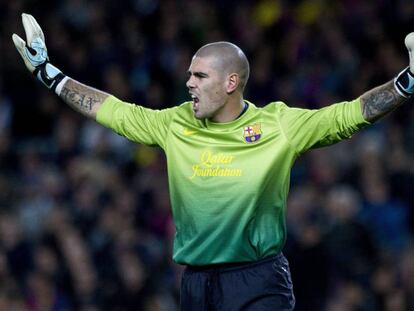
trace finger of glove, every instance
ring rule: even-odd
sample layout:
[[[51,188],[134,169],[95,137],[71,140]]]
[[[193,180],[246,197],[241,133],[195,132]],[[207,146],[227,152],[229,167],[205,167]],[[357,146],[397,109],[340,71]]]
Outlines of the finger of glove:
[[[16,48],[21,55],[23,56],[23,52],[25,48],[26,42],[20,37],[16,34],[13,34],[12,37],[12,39]]]
[[[405,40],[405,44],[409,53],[410,66],[410,70],[413,74],[414,72],[414,32],[412,32],[406,36]]]
[[[34,67],[27,59],[26,52],[26,43],[22,38],[15,34],[13,34],[12,37],[12,39],[17,50],[23,59],[25,63],[27,68],[32,72],[33,72],[35,68]]]
[[[32,15],[24,13],[22,15],[22,21],[25,31],[28,45],[31,46],[33,40],[40,37],[41,38],[43,42],[45,42],[44,35],[39,25]]]
[[[25,51],[26,47],[26,43],[22,38],[15,34],[13,34],[12,37],[12,39],[17,50],[21,56],[25,61],[26,58],[26,53]]]

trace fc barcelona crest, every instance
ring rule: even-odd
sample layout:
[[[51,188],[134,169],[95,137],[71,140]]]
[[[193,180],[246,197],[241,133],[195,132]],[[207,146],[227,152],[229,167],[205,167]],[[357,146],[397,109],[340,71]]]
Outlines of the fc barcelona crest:
[[[261,128],[260,124],[255,124],[253,125],[244,127],[244,135],[243,133],[244,138],[247,143],[252,143],[256,142],[260,139],[262,135]]]

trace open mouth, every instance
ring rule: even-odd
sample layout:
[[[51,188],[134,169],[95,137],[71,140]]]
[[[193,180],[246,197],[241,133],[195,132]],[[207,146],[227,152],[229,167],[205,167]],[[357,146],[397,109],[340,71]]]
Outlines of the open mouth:
[[[194,103],[198,103],[199,102],[199,98],[197,96],[193,95],[191,95],[193,102]]]
[[[191,95],[193,102],[193,109],[196,110],[198,109],[199,98],[196,96],[192,94]]]

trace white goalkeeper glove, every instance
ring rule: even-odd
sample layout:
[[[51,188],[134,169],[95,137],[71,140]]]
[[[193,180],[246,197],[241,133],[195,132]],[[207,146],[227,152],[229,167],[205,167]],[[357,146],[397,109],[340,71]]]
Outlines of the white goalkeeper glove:
[[[398,75],[394,80],[394,85],[398,93],[402,96],[407,98],[411,97],[414,93],[414,31],[406,36],[405,40],[405,44],[409,53],[409,66],[401,72]]]
[[[37,79],[50,89],[59,95],[61,87],[64,83],[66,76],[57,68],[50,63],[43,33],[39,25],[33,16],[28,14],[22,13],[22,21],[25,31],[27,42],[26,42],[16,34],[12,34],[13,41],[25,64],[29,71],[35,75]],[[58,89],[56,87],[60,85]]]

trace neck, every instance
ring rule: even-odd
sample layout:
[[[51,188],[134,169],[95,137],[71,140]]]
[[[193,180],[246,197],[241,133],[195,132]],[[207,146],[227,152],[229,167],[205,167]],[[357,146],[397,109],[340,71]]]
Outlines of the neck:
[[[230,122],[236,119],[241,115],[245,108],[245,103],[242,97],[238,97],[237,99],[231,100],[231,99],[214,115],[211,119],[211,121],[218,123],[223,123]]]

